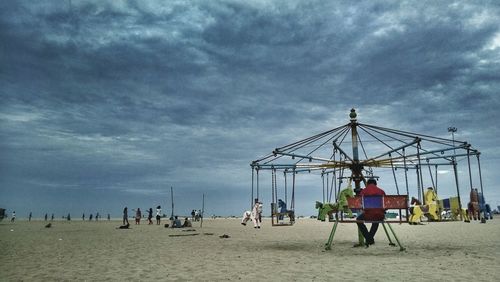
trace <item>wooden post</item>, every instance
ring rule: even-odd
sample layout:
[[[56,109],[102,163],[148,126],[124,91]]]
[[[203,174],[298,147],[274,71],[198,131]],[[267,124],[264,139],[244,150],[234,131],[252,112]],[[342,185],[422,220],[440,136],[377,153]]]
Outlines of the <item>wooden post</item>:
[[[204,215],[204,206],[205,198],[205,194],[203,194],[202,199],[202,208],[201,217],[200,228],[202,228],[203,221]]]

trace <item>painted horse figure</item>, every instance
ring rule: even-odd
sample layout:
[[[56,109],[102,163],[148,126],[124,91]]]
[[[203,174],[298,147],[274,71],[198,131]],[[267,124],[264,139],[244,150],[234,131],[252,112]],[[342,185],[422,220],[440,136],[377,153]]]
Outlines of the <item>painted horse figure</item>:
[[[337,203],[323,203],[316,201],[315,209],[318,209],[318,220],[325,221],[326,216],[328,215],[328,219],[332,217],[333,213],[339,212],[339,211],[347,213],[349,217],[352,217],[352,211],[348,207],[347,197],[354,197],[354,193],[352,188],[349,184],[349,186],[341,191],[339,195]]]
[[[424,205],[417,199],[414,197],[412,197],[411,204],[414,207],[410,207],[410,211],[409,224],[412,225],[416,225],[421,223],[421,218],[424,214],[430,221],[437,221],[441,218],[439,216],[440,214],[439,207],[437,203],[438,199],[437,194],[432,187],[428,187],[425,196],[425,200],[426,204]]]
[[[470,195],[470,202],[468,203],[468,207],[469,217],[474,219],[475,220],[479,220],[481,219],[480,214],[479,195],[477,188],[475,188],[471,190]]]

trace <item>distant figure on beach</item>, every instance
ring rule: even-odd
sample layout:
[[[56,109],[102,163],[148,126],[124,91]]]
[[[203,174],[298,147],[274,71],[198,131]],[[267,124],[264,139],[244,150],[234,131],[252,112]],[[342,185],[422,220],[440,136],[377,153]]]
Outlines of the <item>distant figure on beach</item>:
[[[85,213],[83,213],[82,216],[82,221],[85,221]]]
[[[198,212],[198,221],[200,221],[200,220],[203,216],[202,211],[200,210],[196,211]]]
[[[95,217],[95,221],[98,221],[99,217],[100,217],[99,212],[97,212]]]
[[[191,217],[193,221],[195,221],[195,217],[196,213],[194,209],[193,209],[191,213]]]
[[[15,211],[13,211],[11,219],[11,222],[14,222],[16,217],[16,215]]]
[[[156,219],[157,225],[160,225],[161,215],[161,206],[157,206],[156,211]]]
[[[192,224],[188,217],[186,217],[184,223],[183,222],[182,227],[192,227]]]
[[[71,219],[70,213],[68,213],[67,220],[70,221]]]
[[[198,210],[194,210],[194,221],[199,221],[199,211]]]
[[[90,214],[89,217],[89,221],[92,221],[93,217],[93,214]]]
[[[152,216],[153,212],[153,209],[151,208],[149,208],[148,213],[148,219],[147,217],[148,221],[148,225],[152,225],[153,224],[152,220],[153,214]]]
[[[48,219],[48,214],[46,212],[44,219],[45,217],[45,221],[49,220]]]
[[[128,218],[128,209],[126,206],[123,211],[123,226],[128,225],[129,225]]]
[[[29,221],[31,221],[32,216],[32,212],[30,212],[29,215]]]
[[[259,228],[260,230],[262,218],[262,213],[263,207],[262,203],[257,200],[259,199],[255,199],[254,207],[253,207],[251,216],[254,226],[254,228]]]
[[[138,225],[140,224],[140,222],[142,215],[140,208],[139,207],[136,211],[135,220],[135,224]]]
[[[107,216],[107,220],[110,221],[110,214],[108,212]]]
[[[357,220],[362,222],[357,222],[358,228],[362,234],[366,241],[366,247],[375,243],[374,238],[378,228],[379,223],[375,222],[371,224],[370,232],[367,228],[363,221],[367,220],[370,221],[382,221],[385,217],[385,210],[372,208],[366,210],[357,217]],[[361,196],[384,196],[385,192],[381,188],[377,187],[377,181],[371,177],[367,182],[366,188],[362,189],[360,193]]]
[[[241,223],[242,225],[246,226],[247,223],[250,219],[251,221],[251,215],[252,215],[251,211],[245,211],[243,214],[242,220]]]
[[[178,216],[175,216],[172,221],[171,224],[171,228],[180,228],[182,227],[182,223],[181,222],[178,218]]]
[[[52,212],[51,217],[51,221],[55,220],[54,219],[54,214]]]

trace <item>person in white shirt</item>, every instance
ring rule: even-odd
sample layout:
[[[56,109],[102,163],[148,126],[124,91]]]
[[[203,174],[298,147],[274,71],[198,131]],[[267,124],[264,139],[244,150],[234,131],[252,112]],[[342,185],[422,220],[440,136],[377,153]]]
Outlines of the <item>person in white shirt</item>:
[[[257,200],[259,199],[255,199],[255,203],[252,211],[252,215],[251,215],[254,226],[254,228],[258,228],[260,229],[262,214],[263,207],[262,203]]]
[[[156,219],[157,225],[160,225],[161,213],[161,206],[157,206],[156,213]]]
[[[243,213],[243,217],[241,223],[242,225],[246,226],[247,222],[252,219],[251,218],[252,213],[250,211],[246,211]]]

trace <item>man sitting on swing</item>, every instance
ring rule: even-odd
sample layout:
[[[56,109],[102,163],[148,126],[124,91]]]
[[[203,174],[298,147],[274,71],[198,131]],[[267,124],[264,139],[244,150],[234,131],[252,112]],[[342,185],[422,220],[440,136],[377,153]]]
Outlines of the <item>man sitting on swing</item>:
[[[363,221],[365,220],[370,221],[380,221],[384,220],[385,216],[385,210],[382,208],[372,208],[364,210],[357,218],[358,222],[357,223],[359,229],[366,241],[366,247],[375,243],[374,238],[378,228],[379,224],[378,222],[373,222],[369,231]],[[359,196],[384,196],[385,192],[377,186],[377,181],[371,177],[367,182],[367,186],[360,192]]]

